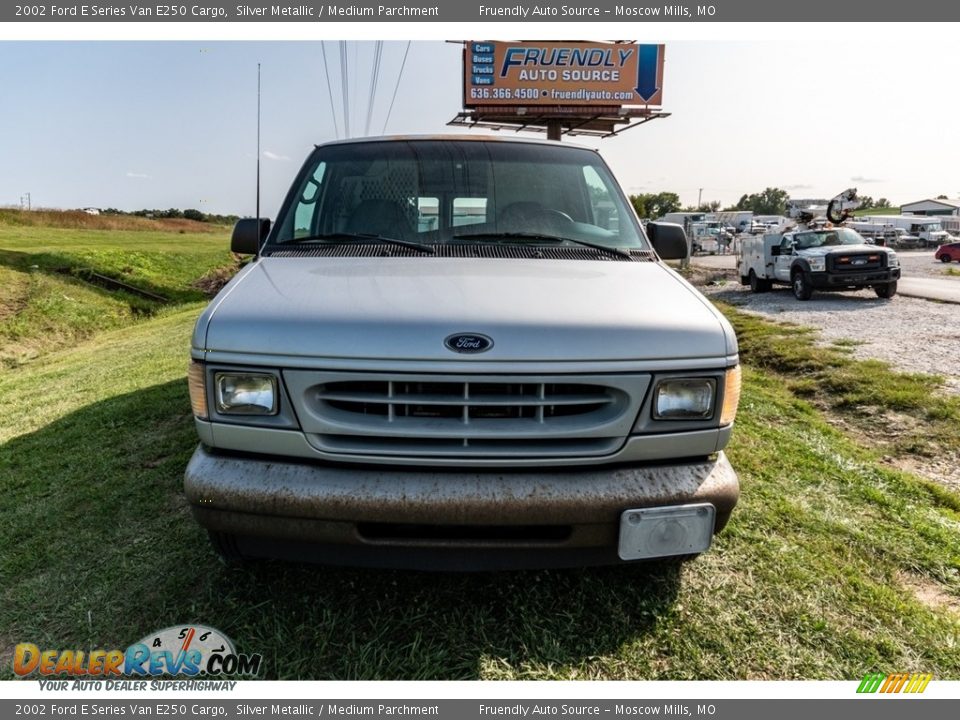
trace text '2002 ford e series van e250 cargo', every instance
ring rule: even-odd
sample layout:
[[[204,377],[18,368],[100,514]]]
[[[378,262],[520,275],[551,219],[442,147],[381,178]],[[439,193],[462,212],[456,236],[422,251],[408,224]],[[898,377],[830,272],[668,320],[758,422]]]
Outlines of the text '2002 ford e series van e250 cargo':
[[[300,171],[274,224],[253,218],[237,223],[232,242],[234,251],[256,255],[203,311],[193,334],[189,384],[200,444],[186,470],[185,491],[194,515],[223,556],[284,557],[328,563],[438,569],[479,569],[607,564],[701,553],[727,521],[738,497],[738,478],[722,451],[730,437],[741,389],[737,342],[730,325],[713,306],[661,260],[687,256],[686,240],[679,226],[651,223],[644,229],[601,157],[594,150],[546,141],[441,136],[348,140],[317,146]]]

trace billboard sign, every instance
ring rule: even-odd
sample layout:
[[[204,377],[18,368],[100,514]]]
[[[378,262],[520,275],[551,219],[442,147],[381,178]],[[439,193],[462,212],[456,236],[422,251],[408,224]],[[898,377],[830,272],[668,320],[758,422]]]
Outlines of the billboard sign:
[[[472,41],[465,43],[463,60],[464,78],[464,107],[491,106],[658,106],[662,104],[664,46],[627,43],[571,42],[536,42]]]

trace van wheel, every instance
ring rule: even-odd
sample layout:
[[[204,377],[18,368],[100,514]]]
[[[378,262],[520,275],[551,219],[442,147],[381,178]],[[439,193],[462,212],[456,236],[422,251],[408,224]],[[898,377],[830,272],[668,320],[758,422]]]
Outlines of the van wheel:
[[[793,293],[796,299],[801,301],[805,301],[811,298],[813,291],[812,286],[805,272],[798,270],[793,273],[792,278],[792,285]]]
[[[208,535],[212,546],[224,562],[229,565],[238,565],[243,563],[244,557],[240,551],[237,541],[236,536],[231,534],[212,531],[208,529]]]
[[[877,296],[882,299],[890,299],[896,294],[897,288],[897,282],[895,281],[884,285],[879,285],[874,288]]]

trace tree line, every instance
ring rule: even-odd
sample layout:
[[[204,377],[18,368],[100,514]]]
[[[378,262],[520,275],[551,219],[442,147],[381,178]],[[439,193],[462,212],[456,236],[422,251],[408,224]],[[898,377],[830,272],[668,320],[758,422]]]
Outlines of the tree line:
[[[769,187],[761,192],[742,195],[735,205],[722,208],[720,201],[708,201],[696,206],[682,204],[678,194],[673,192],[643,193],[633,195],[629,198],[640,218],[656,219],[672,212],[752,211],[758,215],[786,215],[787,202],[790,198],[788,192],[782,189]],[[861,208],[888,209],[891,205],[887,198],[875,199],[869,196],[860,196]]]
[[[161,209],[144,209],[132,211],[124,211],[114,208],[107,208],[100,211],[104,215],[133,216],[162,219],[186,219],[213,224],[230,225],[236,223],[239,217],[235,215],[224,215],[207,213],[191,208],[182,210],[177,208]]]

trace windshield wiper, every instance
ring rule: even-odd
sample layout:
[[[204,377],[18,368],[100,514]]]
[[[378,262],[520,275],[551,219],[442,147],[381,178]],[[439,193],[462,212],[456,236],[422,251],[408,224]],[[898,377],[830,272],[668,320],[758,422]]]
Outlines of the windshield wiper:
[[[457,234],[452,237],[456,239],[487,239],[495,241],[504,240],[531,240],[559,244],[567,242],[586,247],[632,260],[632,256],[627,252],[614,247],[610,247],[597,243],[566,237],[527,232],[484,232],[478,233]]]
[[[337,233],[318,234],[295,238],[279,243],[274,247],[281,247],[286,245],[313,242],[339,242],[345,244],[350,242],[381,243],[389,244],[416,249],[429,254],[435,254],[435,248],[425,244],[368,233],[337,232]]]

